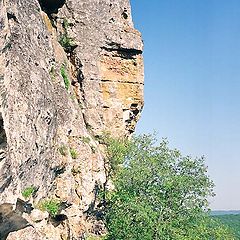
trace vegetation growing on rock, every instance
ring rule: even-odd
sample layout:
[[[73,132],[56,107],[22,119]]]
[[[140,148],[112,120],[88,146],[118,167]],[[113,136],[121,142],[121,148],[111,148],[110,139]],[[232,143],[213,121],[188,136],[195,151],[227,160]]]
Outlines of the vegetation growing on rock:
[[[22,192],[22,196],[26,199],[30,197],[36,190],[37,189],[33,186],[25,188]]]
[[[63,20],[62,26],[63,25],[64,30],[66,31],[70,24],[69,23],[67,19],[65,17]]]
[[[73,46],[74,48],[75,43],[74,45],[74,40],[67,35],[67,33],[62,33],[64,34],[60,35],[59,40],[59,42],[64,49],[64,50],[68,52],[69,50],[70,52]]]
[[[68,148],[64,145],[63,145],[59,147],[59,151],[62,156],[67,156],[68,150]]]
[[[73,159],[76,159],[78,157],[78,153],[74,148],[70,148],[70,154]]]
[[[50,215],[50,216],[54,217],[58,214],[60,206],[60,202],[58,200],[54,199],[48,199],[41,201],[38,206],[40,210],[45,211],[47,211]]]
[[[89,137],[88,137],[83,136],[79,138],[81,139],[83,143],[89,144],[91,140]]]
[[[61,66],[60,73],[61,71],[61,75],[63,78],[66,90],[69,90],[70,86],[70,81],[67,75],[66,71],[66,67],[64,64]]]

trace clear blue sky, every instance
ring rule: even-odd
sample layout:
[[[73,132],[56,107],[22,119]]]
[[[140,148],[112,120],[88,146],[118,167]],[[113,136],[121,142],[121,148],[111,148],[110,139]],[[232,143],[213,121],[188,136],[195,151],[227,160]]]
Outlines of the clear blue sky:
[[[206,155],[210,175],[216,185],[215,191],[217,195],[210,206],[214,209],[240,209],[240,0],[131,0],[133,17],[136,28],[142,32],[145,45],[144,57],[145,61],[145,105],[142,117],[137,127],[137,133],[152,132],[155,128],[159,133],[159,137],[167,137],[172,147],[178,148],[185,154],[196,156]]]

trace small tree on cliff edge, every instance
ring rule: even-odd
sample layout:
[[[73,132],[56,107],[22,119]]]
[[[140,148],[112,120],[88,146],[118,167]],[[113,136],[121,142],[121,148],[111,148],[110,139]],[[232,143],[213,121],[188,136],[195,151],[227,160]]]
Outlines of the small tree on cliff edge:
[[[105,196],[106,203],[106,224],[109,232],[108,239],[115,240],[135,240],[139,239],[144,240],[186,240],[235,239],[228,233],[227,229],[214,222],[207,217],[208,207],[208,203],[207,198],[214,195],[213,190],[214,185],[207,175],[207,169],[204,164],[204,158],[199,158],[193,159],[189,156],[183,157],[179,151],[169,149],[165,140],[156,147],[154,138],[150,135],[144,135],[139,137],[135,137],[130,141],[112,140],[108,142],[108,159],[110,164],[112,164],[111,177],[116,189]]]

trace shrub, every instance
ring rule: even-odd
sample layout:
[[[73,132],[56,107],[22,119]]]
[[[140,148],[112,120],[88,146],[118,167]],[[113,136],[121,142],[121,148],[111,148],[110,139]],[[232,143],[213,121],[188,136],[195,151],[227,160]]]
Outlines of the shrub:
[[[22,196],[26,199],[30,197],[31,195],[32,197],[32,195],[36,190],[37,189],[33,186],[25,188],[22,192]]]
[[[67,31],[67,29],[69,26],[70,25],[67,19],[65,17],[63,20],[63,24],[62,25],[65,31],[66,29]]]
[[[60,35],[59,40],[60,45],[63,47],[65,51],[70,52],[75,45],[74,42],[75,41],[66,34],[68,33],[64,33]]]
[[[68,77],[66,72],[66,68],[64,64],[61,66],[60,73],[61,71],[61,75],[63,78],[66,90],[69,90],[70,85],[70,81]]]
[[[77,159],[78,155],[77,151],[75,149],[71,148],[70,150],[70,154],[73,159]]]
[[[54,217],[59,213],[60,203],[58,200],[52,199],[48,199],[50,200],[44,200],[39,203],[39,209],[43,211],[47,211],[50,215],[50,216]]]
[[[105,219],[107,228],[109,232],[108,239],[120,240],[124,239],[133,240],[139,239],[146,240],[196,240],[205,239],[226,240],[235,239],[225,228],[214,222],[208,217],[208,198],[214,195],[213,190],[214,185],[207,175],[207,169],[204,163],[204,157],[194,159],[189,156],[182,156],[178,150],[171,150],[168,146],[168,142],[164,139],[158,146],[154,137],[150,135],[142,135],[144,136],[135,137],[131,140],[117,140],[111,139],[107,141],[107,163],[110,165],[108,173],[114,184],[115,188],[113,191],[105,193],[103,200],[106,207],[105,212]]]

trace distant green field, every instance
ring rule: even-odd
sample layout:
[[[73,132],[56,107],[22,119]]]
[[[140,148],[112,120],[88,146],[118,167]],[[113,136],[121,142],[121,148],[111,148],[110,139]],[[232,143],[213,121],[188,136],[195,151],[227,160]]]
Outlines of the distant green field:
[[[231,214],[227,214],[225,215],[218,215],[212,216],[212,218],[217,219],[219,219],[223,224],[227,226],[231,229],[232,229],[232,230],[236,237],[236,239],[238,239],[240,240],[240,214],[234,214],[236,215]]]

